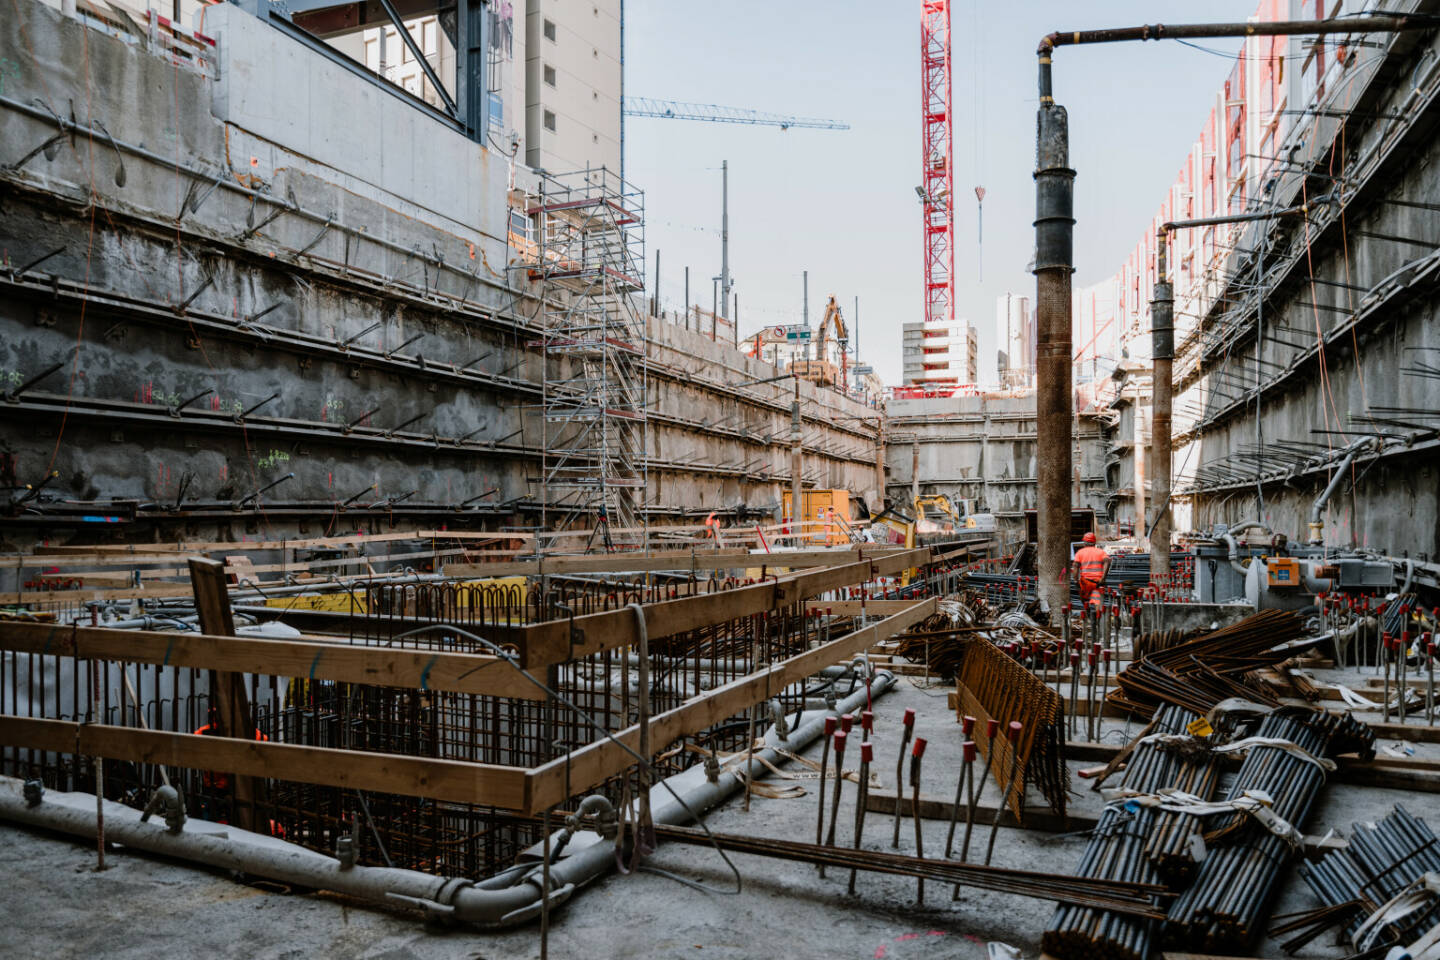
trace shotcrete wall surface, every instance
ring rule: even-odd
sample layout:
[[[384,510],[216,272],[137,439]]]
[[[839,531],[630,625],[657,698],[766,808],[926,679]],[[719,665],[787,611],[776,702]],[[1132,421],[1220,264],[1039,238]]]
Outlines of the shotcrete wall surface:
[[[541,366],[538,292],[508,239],[507,159],[464,137],[231,4],[208,7],[201,30],[216,42],[204,55],[186,59],[66,17],[36,0],[24,0],[0,25],[0,54],[21,67],[0,88],[0,233],[0,393],[0,486],[48,485],[16,516],[0,521],[8,542],[133,538],[294,536],[403,525],[486,526],[527,521],[539,494]],[[650,488],[644,502],[658,521],[777,500],[788,475],[789,395],[771,386],[731,388],[728,382],[776,375],[725,345],[656,321],[652,323]],[[874,489],[874,411],[809,385],[803,390],[808,483]]]
[[[886,431],[890,496],[908,504],[915,442],[919,444],[919,485],[921,494],[940,494],[975,501],[976,511],[994,513],[1008,539],[1023,529],[1023,512],[1036,506],[1036,427],[1034,394],[891,400],[887,408]],[[1092,507],[1103,515],[1106,509],[1105,445],[1096,419],[1082,414],[1076,435],[1077,449],[1072,501],[1076,507]]]
[[[1176,529],[1256,519],[1293,538],[1305,538],[1312,503],[1331,478],[1349,444],[1368,439],[1322,516],[1327,544],[1362,546],[1410,556],[1440,553],[1440,450],[1434,413],[1440,405],[1440,382],[1432,372],[1440,343],[1436,322],[1440,225],[1440,70],[1436,69],[1437,40],[1429,35],[1386,39],[1389,52],[1359,62],[1345,79],[1343,107],[1355,113],[1347,125],[1332,117],[1308,118],[1296,135],[1295,168],[1273,173],[1273,203],[1278,209],[1316,199],[1315,186],[1295,173],[1308,166],[1344,174],[1344,186],[1307,218],[1291,217],[1250,226],[1236,245],[1226,286],[1201,311],[1200,336],[1182,352],[1176,375]],[[1257,431],[1256,379],[1260,384]]]

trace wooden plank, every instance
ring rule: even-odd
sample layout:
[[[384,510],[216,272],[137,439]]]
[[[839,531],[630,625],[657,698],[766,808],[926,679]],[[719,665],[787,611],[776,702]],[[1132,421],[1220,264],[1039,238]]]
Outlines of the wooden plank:
[[[543,700],[545,694],[513,668],[494,656],[368,646],[308,639],[296,640],[176,632],[144,631],[0,621],[0,650],[229,671],[265,675],[449,691],[520,699]]]
[[[898,549],[871,545],[867,548],[818,550],[772,553],[752,553],[747,551],[709,549],[657,551],[648,555],[630,554],[608,554],[505,562],[449,564],[442,570],[446,576],[462,577],[528,575],[592,572],[638,572],[664,570],[712,570],[768,567],[772,570],[834,565],[856,561],[860,550],[864,549],[865,556],[883,556],[904,551]]]
[[[869,616],[884,616],[898,611],[910,605],[913,601],[903,600],[816,600],[806,602],[806,610],[817,610],[824,614],[832,614],[838,616],[855,616],[863,613]]]
[[[788,686],[810,676],[835,661],[845,659],[930,616],[939,606],[934,598],[915,602],[911,607],[884,620],[730,682],[651,718],[650,742],[657,751],[682,736],[696,733],[780,692]],[[591,788],[634,763],[632,755],[615,742],[605,738],[530,771],[529,797],[532,813],[564,801],[569,796]],[[634,751],[639,747],[639,724],[616,734],[616,738]]]
[[[1062,817],[1045,807],[1025,807],[1024,812],[1024,824],[1018,823],[1011,808],[1007,805],[1002,812],[1000,826],[1030,829],[1048,832],[1080,831],[1093,828],[1098,821],[1096,816],[1084,813]],[[920,818],[949,822],[954,806],[950,798],[922,792],[920,798]],[[977,802],[972,837],[971,852],[975,852],[977,836],[984,842],[996,812],[995,804],[987,802]],[[873,788],[869,792],[865,809],[870,812],[894,816],[896,795],[893,790]],[[956,818],[958,823],[955,850],[957,857],[965,818],[963,803]],[[901,799],[901,813],[908,818],[912,812],[911,798],[908,790]]]
[[[766,612],[835,589],[862,583],[876,576],[892,574],[930,561],[934,553],[928,547],[859,561],[728,590],[642,605],[649,637],[657,639],[733,619]],[[634,614],[627,608],[580,616],[571,621],[552,621],[520,628],[508,633],[503,642],[514,642],[521,651],[524,666],[531,670],[637,642],[638,636]],[[584,636],[572,647],[570,629],[580,631]]]
[[[258,739],[243,672],[212,669],[209,674],[211,707],[206,723],[211,737],[239,738],[247,741]],[[191,558],[188,562],[197,615],[203,632],[226,637],[235,636],[233,616],[228,596],[224,563],[206,558]],[[228,781],[233,795],[236,819],[242,829],[253,830],[256,820],[255,801],[263,798],[264,784],[237,770],[229,770],[234,776]]]
[[[517,768],[442,759],[405,756],[178,733],[66,721],[0,716],[0,744],[190,769],[224,770],[248,777],[283,780],[465,803],[483,804],[509,810],[525,810],[526,770]]]

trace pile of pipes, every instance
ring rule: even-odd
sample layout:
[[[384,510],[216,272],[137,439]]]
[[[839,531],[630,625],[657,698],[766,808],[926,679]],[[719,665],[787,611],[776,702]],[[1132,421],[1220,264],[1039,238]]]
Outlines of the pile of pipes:
[[[1274,706],[1280,702],[1274,694],[1259,683],[1247,682],[1247,675],[1262,668],[1275,666],[1295,655],[1295,648],[1282,648],[1305,637],[1304,621],[1297,613],[1265,609],[1217,631],[1140,656],[1116,676],[1117,688],[1106,697],[1108,702],[1138,715],[1151,716],[1162,702],[1177,705],[1203,715],[1224,699],[1239,698]]]
[[[1301,832],[1326,779],[1328,755],[1347,751],[1368,740],[1373,756],[1373,731],[1348,715],[1300,708],[1283,708],[1265,715],[1254,735],[1229,745],[1246,749],[1244,760],[1224,799],[1236,809],[1208,826],[1204,840],[1209,847],[1190,886],[1172,904],[1166,926],[1166,942],[1188,948],[1222,952],[1243,950],[1257,932],[1279,880],[1301,840]]]
[[[1398,805],[1380,821],[1355,824],[1346,847],[1330,853],[1317,863],[1301,865],[1299,874],[1325,906],[1320,913],[1326,915],[1314,929],[1285,945],[1288,953],[1292,942],[1296,949],[1335,922],[1344,923],[1345,938],[1361,953],[1380,945],[1406,945],[1440,924],[1440,899],[1418,890],[1428,875],[1440,875],[1440,848],[1429,825]]]

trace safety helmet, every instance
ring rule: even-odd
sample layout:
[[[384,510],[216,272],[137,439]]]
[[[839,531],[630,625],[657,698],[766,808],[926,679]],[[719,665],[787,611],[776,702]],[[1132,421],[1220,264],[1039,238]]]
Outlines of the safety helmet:
[[[1089,544],[1093,544],[1097,541],[1094,532],[1086,532],[1082,538],[1083,542]]]

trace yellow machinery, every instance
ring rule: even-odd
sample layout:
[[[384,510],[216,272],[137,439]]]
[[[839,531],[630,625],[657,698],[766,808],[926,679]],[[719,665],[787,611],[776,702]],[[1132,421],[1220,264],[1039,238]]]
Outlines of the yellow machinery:
[[[913,503],[917,532],[922,535],[939,534],[952,534],[958,529],[964,526],[963,518],[948,496],[941,494],[914,497]],[[926,510],[931,507],[936,508],[932,513]]]

